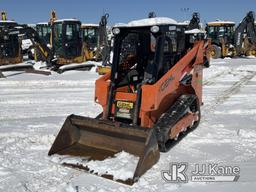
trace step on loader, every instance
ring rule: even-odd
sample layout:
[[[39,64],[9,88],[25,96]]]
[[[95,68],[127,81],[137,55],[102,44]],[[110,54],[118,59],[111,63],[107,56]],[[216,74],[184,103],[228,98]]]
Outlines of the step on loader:
[[[108,73],[96,80],[95,95],[95,101],[102,106],[103,112],[94,118],[71,115],[67,118],[56,138],[48,154],[60,157],[81,158],[80,164],[74,161],[61,162],[66,165],[83,169],[91,173],[131,185],[135,182],[158,161],[161,152],[166,152],[183,137],[198,126],[200,119],[200,107],[202,103],[202,80],[203,68],[209,65],[209,50],[210,44],[203,33],[185,33],[185,28],[181,26],[174,20],[169,18],[156,17],[133,21],[125,25],[117,25],[113,27],[114,41],[114,50],[112,70]],[[98,170],[94,171],[86,162],[98,162],[103,163],[122,151],[139,158],[132,177],[124,179],[117,178],[108,171],[102,172]]]

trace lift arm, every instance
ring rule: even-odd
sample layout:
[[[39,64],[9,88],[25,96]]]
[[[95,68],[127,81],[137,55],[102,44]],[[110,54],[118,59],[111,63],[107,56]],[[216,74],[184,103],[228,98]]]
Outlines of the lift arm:
[[[107,24],[109,16],[109,14],[106,14],[102,16],[100,21],[99,24],[99,51],[103,46],[102,53],[102,64],[105,65],[109,64],[110,48],[109,42],[108,41],[107,28]]]

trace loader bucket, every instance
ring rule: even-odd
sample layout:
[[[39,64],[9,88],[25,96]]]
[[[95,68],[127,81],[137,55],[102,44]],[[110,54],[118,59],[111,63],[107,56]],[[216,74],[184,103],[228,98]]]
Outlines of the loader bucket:
[[[91,173],[120,182],[131,185],[138,180],[140,176],[144,174],[149,169],[158,161],[160,154],[158,149],[158,145],[155,134],[153,129],[130,126],[126,124],[116,123],[109,121],[73,115],[67,116],[67,118],[62,128],[56,138],[48,154],[49,155],[57,154],[62,155],[85,157],[89,158],[89,160],[97,160],[101,161],[107,158],[111,158],[116,154],[123,151],[133,155],[139,158],[133,177],[125,180],[119,179],[115,179],[113,175],[107,173],[101,174],[94,173],[87,165],[64,163],[65,165],[84,169]]]

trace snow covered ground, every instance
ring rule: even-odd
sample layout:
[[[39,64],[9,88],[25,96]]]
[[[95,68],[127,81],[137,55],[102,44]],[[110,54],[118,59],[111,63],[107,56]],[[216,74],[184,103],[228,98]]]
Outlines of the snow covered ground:
[[[101,108],[94,103],[94,82],[98,75],[93,70],[89,72],[76,72],[72,71],[59,75],[43,76],[32,74],[25,74],[10,76],[5,79],[0,79],[0,191],[37,191],[41,192],[50,191],[78,192],[89,191],[101,192],[118,191],[122,192],[139,191],[147,192],[154,191],[198,191],[254,191],[256,184],[256,97],[256,59],[248,59],[227,59],[213,60],[210,68],[204,71],[204,105],[202,109],[202,120],[199,127],[185,138],[168,153],[162,153],[159,162],[132,186],[128,186],[121,184],[60,165],[47,156],[48,151],[65,119],[70,114],[75,114],[94,117],[100,112]],[[218,163],[226,165],[236,165],[240,167],[241,171],[238,182],[224,182],[214,183],[190,182],[183,184],[167,183],[161,177],[161,170],[168,170],[170,162],[188,162],[189,166],[198,163]]]

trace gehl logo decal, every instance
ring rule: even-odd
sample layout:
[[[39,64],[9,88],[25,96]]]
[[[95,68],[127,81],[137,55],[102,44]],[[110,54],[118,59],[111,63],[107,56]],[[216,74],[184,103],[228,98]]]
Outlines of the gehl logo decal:
[[[160,87],[160,91],[162,92],[163,91],[168,87],[170,83],[174,78],[171,76],[163,82]]]

